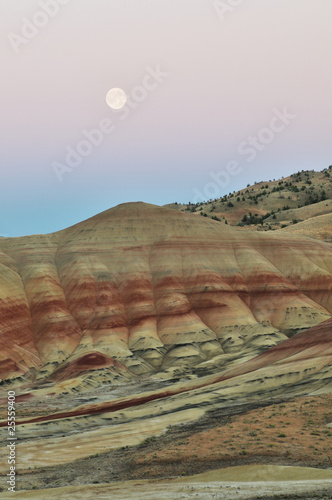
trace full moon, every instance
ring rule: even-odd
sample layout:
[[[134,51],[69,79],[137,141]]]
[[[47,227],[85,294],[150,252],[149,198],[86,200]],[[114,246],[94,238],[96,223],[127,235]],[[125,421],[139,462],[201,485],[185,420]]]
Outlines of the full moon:
[[[106,96],[106,101],[109,107],[110,107],[115,110],[118,110],[124,107],[127,101],[127,97],[125,91],[120,88],[113,88],[108,91],[108,92]]]

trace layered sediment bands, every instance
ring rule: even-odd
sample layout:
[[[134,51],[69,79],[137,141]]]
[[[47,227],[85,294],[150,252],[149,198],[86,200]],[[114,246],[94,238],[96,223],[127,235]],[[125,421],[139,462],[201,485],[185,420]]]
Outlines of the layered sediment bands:
[[[17,424],[29,424],[31,431],[37,430],[32,425],[44,422],[81,417],[80,420],[70,421],[77,427],[86,428],[93,427],[95,415],[106,414],[102,425],[106,425],[107,420],[116,424],[130,420],[135,421],[135,425],[148,425],[148,421],[162,415],[180,412],[186,409],[193,411],[197,409],[211,409],[223,403],[253,401],[282,394],[293,396],[318,391],[331,390],[332,376],[332,319],[327,321],[277,345],[237,367],[219,373],[188,381],[183,381],[171,385],[165,389],[147,392],[108,401],[82,405],[65,412],[18,421]],[[7,426],[6,422],[1,422],[0,427]],[[50,432],[44,427],[45,434]],[[101,363],[109,361],[102,359]],[[25,431],[24,426],[22,430],[23,435]]]
[[[113,373],[114,376],[119,375],[125,377],[127,376],[127,371],[126,367],[117,361],[109,357],[96,352],[87,354],[67,364],[65,368],[57,370],[52,374],[51,380],[57,382],[64,381],[73,378],[79,374],[84,375],[88,372],[94,372],[106,368]]]
[[[301,365],[302,363],[305,377],[312,375],[311,370],[316,372],[326,366],[330,367],[330,383],[332,380],[332,369],[331,365],[332,361],[332,318],[326,321],[272,347],[258,356],[236,368],[225,372],[222,377],[231,378],[262,369],[266,367],[275,370],[282,365],[288,364],[294,371],[295,364]],[[305,375],[305,371],[310,372]]]
[[[0,352],[0,376],[3,380],[10,374],[16,377],[19,377],[31,369],[38,369],[42,364],[38,351],[36,348],[34,336],[31,325],[31,320],[29,306],[22,281],[16,267],[15,261],[5,254],[0,253]]]
[[[44,367],[49,363],[54,364],[62,363],[68,356],[68,352],[72,352],[77,346],[82,335],[78,326],[68,309],[65,296],[59,278],[55,262],[57,247],[57,235],[40,236],[14,239],[15,243],[11,249],[11,255],[17,266],[17,275],[21,282],[21,290],[29,307],[28,312],[30,327],[33,333],[32,338]],[[15,320],[16,325],[20,325],[20,318],[18,310]]]
[[[227,367],[227,363],[237,364],[253,357],[272,346],[331,317],[332,311],[332,253],[330,244],[283,233],[248,233],[205,218],[142,203],[121,205],[65,230],[49,235],[1,239],[0,270],[0,334],[3,379],[16,379],[25,374],[24,382],[71,380],[71,387],[80,386],[87,380],[94,386],[106,381],[134,378],[143,375],[165,378],[193,372],[198,373]]]

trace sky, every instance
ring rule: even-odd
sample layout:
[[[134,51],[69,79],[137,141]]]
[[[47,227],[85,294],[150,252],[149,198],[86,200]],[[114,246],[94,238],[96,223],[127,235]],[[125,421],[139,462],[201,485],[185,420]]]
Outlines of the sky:
[[[173,202],[196,202],[218,197],[257,181],[276,179],[300,170],[321,170],[331,165],[332,69],[330,61],[332,4],[330,0],[0,0],[0,100],[1,181],[0,186],[0,235],[13,236],[53,232],[74,224],[120,203],[140,201],[162,205]],[[128,97],[126,108],[113,111],[106,103],[106,92],[115,87],[123,89]]]

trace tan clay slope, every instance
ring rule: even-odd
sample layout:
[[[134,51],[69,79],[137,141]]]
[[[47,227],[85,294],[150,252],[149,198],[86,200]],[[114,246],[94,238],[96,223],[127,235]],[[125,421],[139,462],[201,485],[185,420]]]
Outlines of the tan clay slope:
[[[26,374],[26,378],[43,380],[53,373],[56,380],[73,377],[91,370],[97,370],[98,382],[121,377],[129,378],[158,371],[170,375],[175,368],[180,372],[216,357],[250,357],[296,333],[330,318],[332,311],[332,252],[329,244],[282,233],[246,233],[211,220],[144,203],[122,204],[57,234],[1,239],[0,272],[1,378],[14,378]]]
[[[323,201],[309,205],[298,208],[290,209],[285,211],[281,211],[276,213],[276,221],[293,221],[293,219],[297,219],[299,221],[305,221],[327,214],[331,215],[332,211],[332,199],[328,199]],[[266,221],[273,222],[271,215]]]
[[[314,217],[294,225],[281,229],[280,230],[288,233],[295,234],[299,236],[309,237],[329,242],[332,242],[332,213],[327,214]]]

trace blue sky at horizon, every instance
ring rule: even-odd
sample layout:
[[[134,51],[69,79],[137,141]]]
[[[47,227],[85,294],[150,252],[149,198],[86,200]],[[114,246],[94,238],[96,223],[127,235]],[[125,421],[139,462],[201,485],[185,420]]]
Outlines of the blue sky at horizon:
[[[243,187],[248,183],[286,176],[299,170],[321,170],[331,164],[332,71],[329,61],[329,49],[332,45],[331,27],[332,3],[328,0],[246,0],[240,1],[186,0],[17,0],[13,3],[0,0],[1,52],[1,101],[0,132],[1,142],[0,235],[17,236],[58,231],[120,203],[140,201],[162,205],[173,202],[198,201],[197,197],[213,198]],[[125,110],[113,111],[105,102],[106,92],[113,87],[123,87],[130,101]],[[101,132],[101,124],[112,122],[112,132]],[[76,167],[67,162],[69,151]],[[230,163],[237,165],[228,175]],[[218,185],[216,176],[226,181]]]

